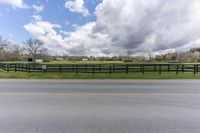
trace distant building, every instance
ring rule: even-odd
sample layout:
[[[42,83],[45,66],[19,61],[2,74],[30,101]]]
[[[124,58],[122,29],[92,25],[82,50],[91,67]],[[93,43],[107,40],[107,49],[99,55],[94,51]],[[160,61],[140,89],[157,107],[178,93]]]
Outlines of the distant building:
[[[34,59],[32,58],[25,58],[27,57],[23,58],[20,60],[27,62],[34,62]],[[43,63],[43,59],[35,59],[35,62],[38,63]]]
[[[88,59],[87,58],[83,58],[82,61],[88,61]]]
[[[33,62],[33,58],[23,58],[20,60],[27,62]]]
[[[38,63],[43,63],[43,59],[36,59],[35,62]]]
[[[60,57],[57,57],[53,60],[58,61],[64,61],[64,58]]]

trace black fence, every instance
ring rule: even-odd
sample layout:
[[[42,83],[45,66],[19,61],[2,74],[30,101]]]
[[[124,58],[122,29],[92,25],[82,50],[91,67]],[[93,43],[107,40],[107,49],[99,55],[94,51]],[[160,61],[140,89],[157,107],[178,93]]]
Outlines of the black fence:
[[[91,74],[100,73],[110,73],[108,74],[117,73],[123,73],[127,74],[132,73],[141,73],[143,74],[148,72],[152,72],[161,74],[167,72],[173,72],[177,74],[182,73],[191,73],[198,74],[199,72],[200,64],[67,64],[63,65],[53,64],[46,65],[38,64],[5,64],[1,63],[0,65],[0,69],[7,72],[13,71],[15,72],[19,71],[26,72],[44,72],[44,73],[48,72],[52,72],[67,73],[67,72],[74,73],[93,73]]]

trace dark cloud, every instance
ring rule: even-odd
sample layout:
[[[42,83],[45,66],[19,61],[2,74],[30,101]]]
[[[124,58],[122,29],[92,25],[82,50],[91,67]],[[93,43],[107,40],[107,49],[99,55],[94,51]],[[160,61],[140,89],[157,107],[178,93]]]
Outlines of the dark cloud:
[[[68,51],[69,54],[90,55],[100,56],[105,55],[126,55],[128,50],[131,51],[151,51],[157,53],[161,53],[167,51],[181,50],[185,50],[194,46],[200,46],[200,25],[200,0],[103,0],[96,8],[95,14],[97,18],[95,22],[88,23],[82,26],[78,26],[74,32],[70,32],[66,37],[61,38],[59,34],[55,32],[54,27],[47,31],[47,35],[43,35],[42,32],[44,28],[40,25],[36,25],[39,23],[31,24],[27,25],[27,29],[31,29],[33,36],[36,32],[39,37],[42,37],[47,39],[55,37],[58,44],[64,48],[59,51]],[[52,32],[51,36],[46,36]],[[36,28],[30,28],[31,26]],[[38,31],[34,30],[38,29]]]

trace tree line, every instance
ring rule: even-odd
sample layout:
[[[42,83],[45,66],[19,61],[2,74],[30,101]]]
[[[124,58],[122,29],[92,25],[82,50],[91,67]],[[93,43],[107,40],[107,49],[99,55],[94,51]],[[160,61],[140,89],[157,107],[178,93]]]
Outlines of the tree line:
[[[193,48],[188,51],[182,52],[166,53],[168,54],[157,55],[155,58],[156,61],[163,62],[181,63],[193,63],[200,62],[200,48]]]
[[[14,44],[14,43],[2,37],[0,37],[0,61],[18,61],[23,59],[21,58],[32,58],[34,62],[37,58],[43,58],[47,56],[47,49],[42,41],[35,39],[29,38],[31,39],[26,40],[22,46],[18,45],[19,44]]]
[[[163,54],[155,56],[156,57],[147,58],[143,56],[129,56],[131,55],[123,56],[104,57],[84,56],[71,56],[67,55],[59,56],[52,56],[48,54],[48,51],[43,42],[37,39],[33,39],[31,38],[27,40],[23,43],[23,45],[14,44],[14,43],[2,37],[0,37],[0,61],[19,61],[23,59],[24,58],[32,58],[34,62],[37,59],[42,59],[46,61],[84,61],[82,60],[89,61],[114,61],[135,62],[170,62],[174,63],[189,62],[200,62],[200,48],[193,48],[188,51],[184,52],[178,52]]]

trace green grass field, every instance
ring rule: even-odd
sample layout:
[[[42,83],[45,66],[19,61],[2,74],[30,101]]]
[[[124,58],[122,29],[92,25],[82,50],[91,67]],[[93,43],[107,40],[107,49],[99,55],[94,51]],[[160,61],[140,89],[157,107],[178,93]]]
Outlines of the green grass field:
[[[112,75],[111,75],[108,73],[97,73],[94,75],[93,75],[90,73],[78,73],[80,74],[73,73],[69,73],[49,72],[45,73],[41,72],[30,72],[32,73],[24,72],[17,72],[9,71],[11,72],[0,71],[0,79],[200,79],[200,74],[186,73],[181,73],[177,74],[174,72],[167,73],[169,72],[167,72],[160,75],[158,74],[160,73],[154,73],[154,72],[142,74],[143,73],[129,73],[127,76],[124,71],[124,73],[112,73]],[[126,64],[125,62],[119,61],[78,61],[74,62],[70,61],[63,61],[61,62],[53,62],[41,63],[44,64],[64,64],[62,65],[69,64]],[[9,63],[18,64],[27,64],[27,62],[18,61],[14,62],[10,62],[6,61],[8,62],[0,62],[2,63],[6,63],[11,64]],[[127,63],[130,64],[141,64],[141,62],[134,62],[132,63]],[[153,62],[154,64],[159,63],[157,64],[162,64],[165,62]],[[145,62],[146,64],[149,62]],[[199,63],[194,63],[197,64]]]
[[[30,73],[24,72],[0,72],[0,79],[200,79],[200,74],[197,74],[195,75],[191,73],[178,73],[180,74],[172,73],[163,73],[160,75],[157,73],[144,73],[146,74],[138,73],[131,73],[127,75],[123,73],[115,73],[111,75],[107,74],[97,74],[93,75],[90,73],[83,73],[85,74],[78,73],[80,74],[72,73],[40,73],[34,72]]]

